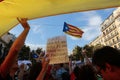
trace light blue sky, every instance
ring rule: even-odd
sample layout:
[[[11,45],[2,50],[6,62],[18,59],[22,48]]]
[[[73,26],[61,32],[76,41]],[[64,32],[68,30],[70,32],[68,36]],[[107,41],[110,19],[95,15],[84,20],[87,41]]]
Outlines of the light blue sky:
[[[110,8],[108,9],[96,10],[83,12],[79,12],[75,13],[65,14],[54,16],[47,17],[31,20],[28,21],[29,25],[30,23],[31,28],[28,36],[25,43],[31,47],[31,49],[36,49],[38,47],[45,49],[46,47],[47,39],[50,38],[58,36],[65,35],[67,36],[67,44],[69,52],[71,52],[76,45],[81,46],[81,47],[89,43],[94,39],[100,34],[101,34],[100,28],[100,24],[109,16],[110,16],[115,9],[114,8]],[[65,22],[66,22],[70,24],[78,27],[84,31],[83,37],[78,39],[79,38],[76,38],[66,34],[62,31],[64,23]],[[21,26],[22,25],[17,25],[16,27],[9,31],[12,33],[16,35],[17,37],[20,34],[23,29]]]

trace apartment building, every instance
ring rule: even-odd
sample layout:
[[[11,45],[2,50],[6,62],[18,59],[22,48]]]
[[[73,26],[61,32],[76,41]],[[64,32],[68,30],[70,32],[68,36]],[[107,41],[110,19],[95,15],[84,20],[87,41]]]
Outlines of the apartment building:
[[[102,37],[104,40],[105,45],[106,45],[116,48],[120,48],[120,7],[118,8],[114,11],[113,12],[101,25],[101,29],[103,37],[102,35]]]
[[[102,44],[116,48],[120,48],[120,7],[118,8],[114,11],[113,12],[106,20],[105,19],[101,25],[100,24],[102,34],[99,36],[88,45],[95,45],[99,43],[100,44]]]
[[[95,46],[99,44],[104,45],[105,45],[102,35],[100,35],[96,37],[93,41],[89,43],[89,46]]]

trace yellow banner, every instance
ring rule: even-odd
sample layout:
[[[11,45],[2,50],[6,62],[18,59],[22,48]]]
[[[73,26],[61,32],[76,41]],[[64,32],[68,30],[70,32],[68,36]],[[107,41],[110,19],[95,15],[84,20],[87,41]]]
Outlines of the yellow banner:
[[[0,0],[0,36],[4,34],[4,33],[8,31],[16,25],[18,24],[18,20],[17,22],[16,17],[24,17],[30,19],[28,20],[32,19],[44,17],[49,16],[61,14],[76,12],[92,10],[99,9],[107,8],[116,7],[120,6],[120,0],[4,0]]]
[[[50,54],[51,54],[50,63],[51,64],[65,63],[68,63],[69,61],[67,47],[66,37],[64,36],[58,36],[50,39],[48,39],[47,46],[46,50],[47,48],[47,53]]]

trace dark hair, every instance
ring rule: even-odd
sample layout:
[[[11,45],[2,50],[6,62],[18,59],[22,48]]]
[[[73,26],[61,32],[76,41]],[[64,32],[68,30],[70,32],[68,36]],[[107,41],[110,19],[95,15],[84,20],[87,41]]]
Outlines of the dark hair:
[[[96,72],[92,65],[88,64],[87,65],[83,65],[80,67],[79,78],[78,80],[97,80]]]
[[[30,72],[28,76],[28,80],[36,80],[37,76],[38,76],[42,69],[42,63],[40,62],[35,62],[37,63],[33,64],[30,70]]]
[[[96,73],[96,72],[92,65],[86,64],[88,65],[83,65],[79,68],[77,65],[74,69],[74,74],[76,78],[76,80],[97,80]]]
[[[60,63],[60,67],[63,67],[65,65],[62,63]]]
[[[79,77],[80,73],[79,75],[80,69],[78,66],[76,66],[73,71],[74,74],[76,78],[76,80],[79,80]]]
[[[108,46],[105,46],[101,48],[96,50],[93,55],[92,60],[92,62],[93,64],[98,66],[104,69],[105,69],[105,63],[107,63],[111,65],[113,65],[119,67],[120,67],[120,54],[119,50],[116,49],[112,47]]]
[[[69,72],[65,72],[61,74],[62,78],[62,80],[70,80],[70,77]]]

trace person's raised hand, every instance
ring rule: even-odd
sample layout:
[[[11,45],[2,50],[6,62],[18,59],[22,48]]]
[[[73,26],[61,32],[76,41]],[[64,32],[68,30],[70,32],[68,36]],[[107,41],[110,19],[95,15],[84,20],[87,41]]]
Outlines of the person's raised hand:
[[[82,54],[84,58],[86,55],[86,51],[87,50],[83,49],[81,54]]]
[[[47,66],[49,65],[50,59],[50,54],[45,54],[47,55],[43,58],[42,62],[42,66],[43,70],[47,70]]]
[[[30,27],[27,21],[27,18],[17,18],[17,19],[21,24],[24,28],[25,29],[30,29]]]

